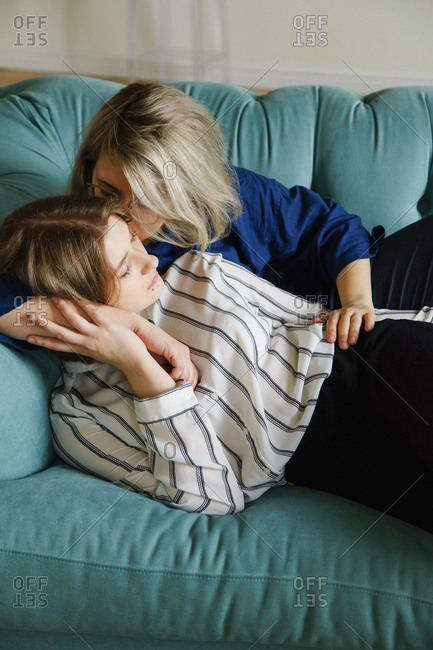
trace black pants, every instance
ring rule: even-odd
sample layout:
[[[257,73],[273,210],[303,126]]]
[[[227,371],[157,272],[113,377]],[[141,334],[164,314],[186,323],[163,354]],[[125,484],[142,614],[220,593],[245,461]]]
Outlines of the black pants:
[[[361,330],[357,343],[346,350],[340,350],[336,344],[332,373],[323,384],[313,416],[300,444],[286,466],[286,478],[292,483],[333,493],[367,505],[409,522],[433,533],[433,323],[387,320],[377,322],[370,333]]]

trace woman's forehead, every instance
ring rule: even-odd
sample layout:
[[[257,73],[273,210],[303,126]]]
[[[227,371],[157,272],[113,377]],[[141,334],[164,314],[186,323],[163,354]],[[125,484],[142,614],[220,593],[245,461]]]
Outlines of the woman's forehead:
[[[124,193],[130,192],[130,186],[121,167],[117,161],[110,158],[106,155],[101,155],[96,162],[93,171],[94,180],[104,183],[113,187],[118,190],[123,194]]]

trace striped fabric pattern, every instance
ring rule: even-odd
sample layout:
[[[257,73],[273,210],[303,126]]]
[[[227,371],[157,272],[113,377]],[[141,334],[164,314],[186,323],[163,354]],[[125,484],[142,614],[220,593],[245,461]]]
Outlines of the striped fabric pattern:
[[[51,413],[54,449],[64,461],[81,470],[158,500],[170,507],[213,515],[231,514],[243,510],[247,502],[256,499],[273,486],[286,484],[284,468],[299,444],[310,422],[322,385],[332,370],[334,346],[323,339],[322,324],[311,324],[311,317],[324,310],[322,305],[304,300],[278,288],[218,254],[207,253],[201,257],[191,250],[176,261],[164,276],[165,286],[161,299],[141,314],[188,346],[201,378],[195,390],[181,379],[169,393],[138,400],[121,371],[107,364],[63,361],[62,372],[52,392]],[[420,312],[377,310],[378,319],[403,318],[432,321],[432,309],[426,308]]]

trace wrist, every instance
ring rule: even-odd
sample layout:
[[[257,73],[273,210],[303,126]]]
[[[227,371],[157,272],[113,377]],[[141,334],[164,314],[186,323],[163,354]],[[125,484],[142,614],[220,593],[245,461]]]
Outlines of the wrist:
[[[171,390],[177,386],[175,382],[150,354],[146,348],[145,352],[129,362],[123,363],[122,371],[136,396],[140,399],[152,397]]]
[[[342,301],[341,300],[341,304],[343,308],[351,307],[362,308],[375,309],[371,297],[362,297],[358,299],[351,298],[350,300]]]
[[[142,371],[151,367],[151,363],[154,359],[147,349],[145,345],[143,344],[139,352],[135,352],[130,356],[123,356],[117,365],[115,366],[126,375]]]

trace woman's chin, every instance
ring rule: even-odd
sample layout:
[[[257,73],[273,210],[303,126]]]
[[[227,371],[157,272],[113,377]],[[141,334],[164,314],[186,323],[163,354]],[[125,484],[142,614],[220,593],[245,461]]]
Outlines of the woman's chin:
[[[139,307],[139,311],[142,311],[148,308],[156,302],[160,297],[162,293],[164,286],[164,282],[159,275],[157,282],[153,288],[147,291],[147,298],[142,304],[144,305]]]

